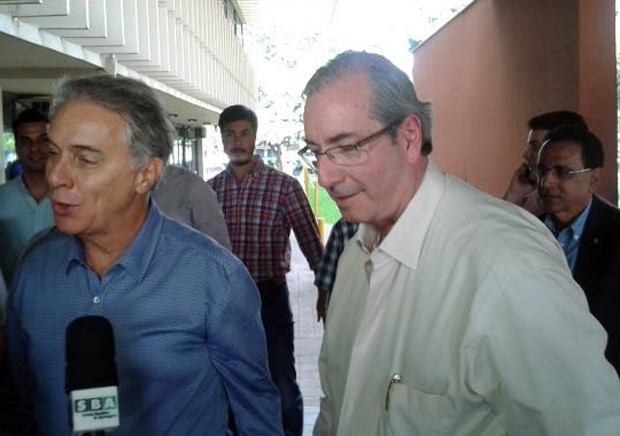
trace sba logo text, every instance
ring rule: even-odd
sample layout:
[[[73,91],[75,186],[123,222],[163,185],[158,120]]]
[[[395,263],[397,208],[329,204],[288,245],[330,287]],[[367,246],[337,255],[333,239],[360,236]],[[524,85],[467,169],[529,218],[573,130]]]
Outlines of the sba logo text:
[[[108,396],[104,397],[100,397],[83,399],[79,399],[74,401],[74,411],[79,413],[108,410],[115,409],[117,408],[116,398],[113,396]]]

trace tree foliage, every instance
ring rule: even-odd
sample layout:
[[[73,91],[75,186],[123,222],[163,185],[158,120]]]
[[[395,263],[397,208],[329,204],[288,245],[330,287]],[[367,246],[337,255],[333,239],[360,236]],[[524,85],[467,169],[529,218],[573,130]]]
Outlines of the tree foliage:
[[[304,86],[314,71],[337,53],[347,49],[366,50],[381,53],[391,59],[407,73],[411,72],[412,58],[410,54],[431,31],[472,0],[450,0],[451,7],[435,2],[413,1],[402,15],[394,16],[390,1],[386,2],[387,7],[359,16],[363,5],[355,1],[338,3],[339,14],[333,15],[330,24],[308,26],[306,22],[311,18],[303,16],[292,19],[280,18],[268,24],[259,24],[246,28],[246,50],[255,68],[258,91],[257,114],[259,118],[257,145],[274,150],[277,156],[276,165],[280,168],[287,150],[297,150],[303,142],[303,101],[301,95]],[[299,8],[298,13],[313,4],[299,0],[282,0],[276,12],[292,11]],[[379,32],[371,29],[384,18],[388,24]],[[413,24],[411,17],[421,17],[422,25]],[[350,18],[355,15],[354,27]],[[404,59],[397,59],[403,53]]]
[[[248,34],[248,52],[257,73],[258,95],[257,114],[259,118],[259,126],[256,146],[273,150],[276,155],[276,167],[281,169],[285,166],[283,160],[288,151],[298,150],[303,142],[303,101],[301,93],[312,72],[325,61],[316,55],[317,47],[329,47],[331,44],[324,44],[325,36],[318,31],[306,31],[279,26],[251,28]],[[333,49],[325,48],[325,60],[335,53]]]
[[[299,149],[303,139],[303,101],[301,95],[305,82],[310,76],[306,76],[309,50],[316,46],[320,37],[318,33],[293,32],[285,28],[272,26],[268,28],[252,28],[248,34],[248,51],[257,74],[258,90],[257,114],[259,118],[259,126],[257,140],[258,147],[274,150],[276,157],[275,167],[282,169],[284,165],[283,160],[287,151]]]

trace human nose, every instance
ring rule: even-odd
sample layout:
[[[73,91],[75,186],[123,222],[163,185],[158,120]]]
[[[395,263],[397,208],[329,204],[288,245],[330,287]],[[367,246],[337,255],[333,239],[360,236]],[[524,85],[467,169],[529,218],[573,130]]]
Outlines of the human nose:
[[[234,146],[238,146],[242,141],[242,135],[238,134],[232,134],[230,137],[230,144]]]
[[[521,154],[522,159],[528,163],[533,163],[535,158],[535,153],[533,149],[530,145],[527,145],[523,150]]]
[[[538,176],[539,180],[539,184],[541,187],[548,188],[552,186],[557,182],[557,178],[555,172],[551,169],[543,169],[539,171]]]
[[[43,154],[47,154],[49,150],[49,146],[47,140],[45,139],[39,139],[35,141],[34,141],[31,146],[31,151],[34,152]]]
[[[325,154],[317,155],[316,164],[318,176],[318,181],[320,185],[329,190],[333,186],[342,178],[341,166],[335,164],[331,162]]]
[[[57,155],[51,155],[48,159],[46,165],[46,180],[49,188],[53,190],[64,186],[65,187],[71,184],[72,177],[68,162]]]

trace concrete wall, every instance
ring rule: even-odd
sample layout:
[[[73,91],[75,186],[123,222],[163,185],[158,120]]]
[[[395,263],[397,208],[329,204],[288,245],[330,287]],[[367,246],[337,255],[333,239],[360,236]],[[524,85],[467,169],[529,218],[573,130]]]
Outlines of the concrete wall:
[[[442,168],[495,195],[503,195],[514,169],[520,164],[520,153],[525,145],[527,120],[534,115],[553,110],[568,109],[582,113],[595,133],[601,138],[606,148],[605,179],[599,192],[614,202],[617,196],[616,96],[614,34],[615,5],[613,0],[477,0],[417,49],[414,55],[413,75],[416,88],[421,98],[432,101],[434,108],[434,160]]]

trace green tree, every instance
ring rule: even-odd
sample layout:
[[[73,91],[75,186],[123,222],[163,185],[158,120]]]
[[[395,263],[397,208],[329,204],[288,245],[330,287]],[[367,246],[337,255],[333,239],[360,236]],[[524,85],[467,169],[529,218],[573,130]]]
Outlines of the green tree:
[[[316,47],[330,46],[319,32],[295,29],[273,25],[269,27],[255,27],[248,31],[247,50],[255,69],[259,85],[258,92],[257,112],[259,119],[257,147],[273,150],[276,156],[275,167],[281,170],[285,167],[284,162],[288,155],[293,156],[293,152],[299,149],[303,141],[303,101],[301,92],[312,71],[323,62],[316,62]],[[334,50],[325,49],[327,59],[328,54],[333,54]]]

